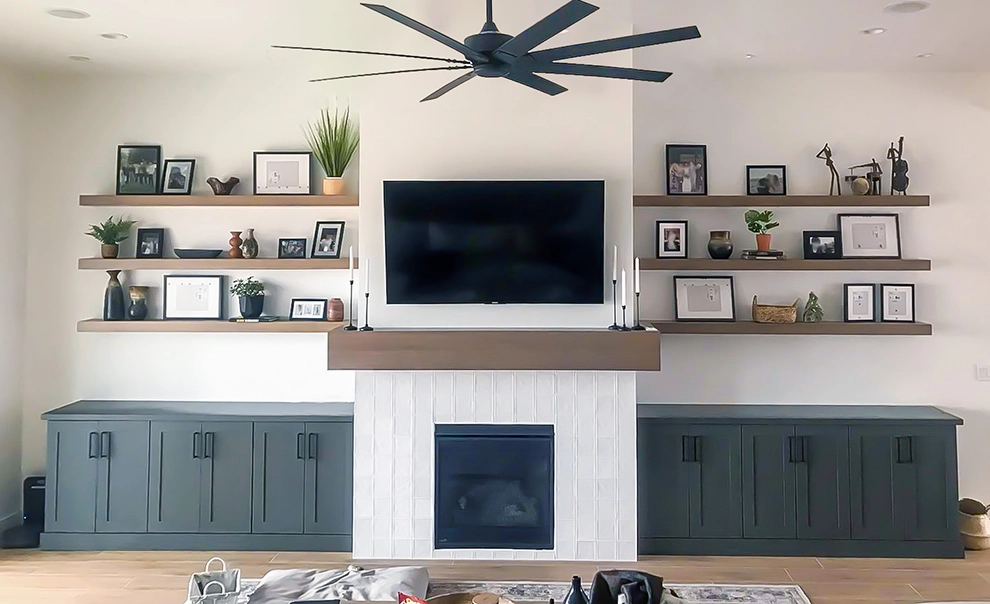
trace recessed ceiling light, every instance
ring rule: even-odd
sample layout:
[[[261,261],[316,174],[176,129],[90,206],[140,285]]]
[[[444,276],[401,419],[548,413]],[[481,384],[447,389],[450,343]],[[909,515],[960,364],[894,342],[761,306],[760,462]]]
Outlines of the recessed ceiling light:
[[[876,28],[872,28],[861,30],[860,34],[861,33],[865,35],[877,35],[885,33],[887,31],[885,28],[877,27]]]
[[[910,0],[887,6],[884,10],[889,13],[906,14],[920,12],[929,8],[930,6],[929,2],[918,0]]]
[[[68,57],[70,61],[81,62],[87,62],[91,60],[90,57],[82,55],[72,55]]]
[[[748,60],[754,59],[756,56],[756,55],[748,53],[744,57]]]
[[[128,39],[128,35],[121,33],[104,33],[99,36],[108,40],[124,40]]]
[[[80,10],[64,8],[57,8],[46,11],[48,15],[59,18],[77,20],[90,18],[90,14]]]
[[[916,58],[921,59],[927,59],[931,58],[935,56],[934,53],[924,53],[916,55]]]

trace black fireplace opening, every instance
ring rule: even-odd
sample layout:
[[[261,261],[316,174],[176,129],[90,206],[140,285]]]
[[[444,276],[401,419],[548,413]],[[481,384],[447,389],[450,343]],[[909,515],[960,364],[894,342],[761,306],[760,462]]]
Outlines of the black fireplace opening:
[[[435,426],[436,443],[435,478],[435,548],[440,549],[465,549],[469,548],[553,550],[554,516],[554,434],[552,425],[492,425],[440,424]]]

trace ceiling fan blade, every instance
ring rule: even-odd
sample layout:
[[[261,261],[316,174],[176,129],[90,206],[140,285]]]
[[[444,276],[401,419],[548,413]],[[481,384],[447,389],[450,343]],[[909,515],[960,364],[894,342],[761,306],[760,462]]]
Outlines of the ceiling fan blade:
[[[488,63],[489,59],[485,56],[477,52],[458,41],[442,33],[412,19],[388,7],[376,4],[362,3],[362,5],[413,29],[459,52],[472,61],[479,63]]]
[[[542,92],[548,95],[555,96],[567,91],[568,89],[554,82],[525,70],[517,69],[511,71],[504,77],[515,82]]]
[[[280,45],[273,45],[272,48],[279,49],[301,50],[350,54],[369,55],[417,59],[439,61],[469,65],[468,61],[438,57],[390,53],[370,51],[362,51],[313,47],[290,46]]]
[[[663,82],[673,74],[668,72],[618,67],[565,63],[550,63],[548,64],[539,64],[529,69],[535,73],[561,74],[570,75],[609,78],[655,82]]]
[[[572,45],[530,53],[530,57],[541,63],[545,63],[562,59],[575,58],[645,47],[699,38],[701,34],[696,26],[681,28],[634,35],[599,41]]]
[[[435,100],[441,97],[461,85],[467,82],[475,77],[476,73],[474,71],[463,75],[444,86],[421,101],[424,102]]]
[[[428,68],[413,69],[389,71],[361,74],[357,74],[324,78],[310,80],[309,83],[314,83],[338,80],[358,78],[375,76],[422,72],[473,69],[468,65],[462,66],[455,66]]]
[[[496,50],[494,54],[509,62],[524,55],[536,47],[599,10],[599,8],[582,0],[571,0],[570,2],[513,38]]]

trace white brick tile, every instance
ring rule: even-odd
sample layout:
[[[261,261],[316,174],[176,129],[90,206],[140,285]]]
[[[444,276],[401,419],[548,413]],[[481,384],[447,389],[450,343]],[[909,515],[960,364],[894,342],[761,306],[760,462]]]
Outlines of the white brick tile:
[[[577,481],[577,489],[576,498],[578,502],[585,502],[593,504],[596,497],[596,482],[594,478],[581,478],[580,475]],[[581,518],[579,510],[579,519]]]
[[[359,505],[355,503],[353,507],[353,513],[355,519],[368,519],[373,518],[373,505]]]
[[[373,558],[393,558],[394,556],[391,540],[387,539],[375,539],[373,542]]]
[[[536,411],[536,422],[542,424],[555,424],[555,402],[554,398],[542,397],[537,398],[534,392],[534,396]],[[517,393],[519,387],[517,381]],[[555,428],[555,433],[559,432]]]
[[[579,434],[576,440],[577,452],[578,457],[582,457],[595,458],[597,441],[593,429],[590,435],[585,435],[583,436]]]
[[[373,478],[374,491],[373,494],[375,497],[384,498],[392,496],[393,488],[393,477],[388,473],[376,474]]]
[[[561,521],[574,521],[577,516],[576,505],[577,505],[575,500],[558,500],[555,502],[557,519]]]
[[[374,400],[375,379],[375,372],[363,371],[355,373],[355,401],[361,401],[363,404]]]
[[[615,541],[600,541],[596,543],[597,549],[596,559],[602,561],[614,561],[618,559],[617,552],[617,545]]]
[[[494,557],[497,560],[512,560],[513,558],[511,550],[496,550]]]
[[[617,438],[606,436],[599,436],[596,443],[599,454],[604,453],[610,456],[615,456],[617,449]]]
[[[473,558],[480,560],[495,560],[495,550],[487,549],[477,549],[479,550],[474,550],[474,554]]]
[[[360,559],[369,559],[374,557],[373,544],[372,540],[368,538],[367,542],[360,542],[356,540],[353,543],[352,548],[354,557]]]
[[[434,535],[433,534],[433,528],[434,524],[432,519],[416,519],[413,521],[414,529],[414,538],[419,539],[424,539],[429,540],[432,545]]]
[[[393,456],[394,438],[390,427],[378,433],[374,436],[374,456],[377,462],[391,462]]]
[[[433,555],[434,559],[454,559],[454,550],[434,550]]]
[[[394,512],[394,517],[397,519],[411,519],[413,511],[412,499],[405,497],[397,497],[392,500]]]
[[[555,552],[552,550],[540,550],[536,552],[536,560],[555,560]]]
[[[393,474],[394,465],[390,450],[388,454],[376,454],[374,461],[374,474],[376,481],[379,479],[389,479]]]
[[[558,542],[556,549],[556,559],[561,560],[577,560],[577,542]]]
[[[353,522],[354,540],[353,538],[355,544],[359,542],[371,544],[370,543],[373,536],[373,520],[370,518],[355,518]]]
[[[596,476],[599,478],[616,478],[616,463],[615,458],[602,452],[600,448],[599,457],[595,460],[596,468]]]
[[[393,486],[393,498],[411,499],[413,496],[413,481],[417,479],[414,477],[399,477],[397,476],[394,481]]]
[[[620,541],[618,544],[618,548],[616,560],[634,562],[638,560],[638,550],[636,541]]]
[[[596,552],[595,542],[591,541],[578,541],[577,546],[576,559],[581,560],[595,560],[597,555]]]
[[[360,455],[354,457],[354,476],[359,479],[366,478],[371,478],[374,474],[374,463],[372,455]]]
[[[616,518],[604,518],[600,515],[597,523],[597,527],[595,539],[599,541],[613,541],[618,538],[616,522]],[[579,539],[581,538],[579,533]]]
[[[396,372],[393,378],[393,387],[395,406],[411,407],[413,399],[414,375],[412,372]]]
[[[424,539],[415,539],[413,542],[413,555],[415,559],[428,559],[432,557],[432,552],[433,550],[431,541]]]
[[[610,520],[617,523],[621,521],[618,514],[619,504],[617,498],[607,498],[605,499],[599,499],[597,503],[597,518],[600,520]],[[635,508],[636,501],[633,497],[632,502]]]
[[[536,390],[536,381],[535,374],[531,372],[513,372],[514,396],[519,409],[533,408],[533,418],[525,420],[517,419],[521,422],[525,421],[531,423],[535,422],[546,423],[553,423],[553,397],[546,397],[548,404],[543,413],[549,413],[549,419],[541,419],[539,411],[540,397],[537,397]]]
[[[513,554],[515,560],[535,560],[536,558],[535,551],[531,550],[515,550]]]
[[[410,539],[414,537],[413,528],[413,522],[411,518],[397,518],[393,523],[393,537],[397,539]]]
[[[594,499],[589,498],[577,499],[576,515],[575,519],[579,526],[582,525],[594,525],[596,518],[595,502]]]
[[[597,499],[607,499],[617,497],[617,481],[614,479],[598,479],[597,484]]]
[[[578,541],[595,541],[597,538],[595,523],[593,522],[584,522],[580,521],[576,523],[576,536]]]
[[[433,482],[431,476],[414,476],[413,483],[413,497],[432,497],[433,489]]]
[[[372,535],[374,539],[387,539],[391,537],[393,532],[393,527],[391,518],[376,518],[373,519],[373,531]]]
[[[425,405],[431,405],[434,399],[433,384],[433,374],[429,372],[416,372],[413,377],[414,381],[414,395],[415,407],[419,408]]]
[[[474,558],[474,552],[470,550],[451,550],[451,557],[454,559],[469,560]]]
[[[434,515],[433,499],[429,498],[415,498],[413,501],[413,517],[417,519],[433,520]]]
[[[354,480],[354,498],[356,502],[369,502],[374,496],[373,480],[370,477],[365,480]]]
[[[599,372],[595,374],[595,391],[597,399],[604,399],[614,400],[616,395],[617,385],[617,374],[614,372]]]
[[[437,372],[434,377],[435,394],[434,397],[434,417],[437,423],[449,423],[454,421],[454,374],[451,372]]]
[[[552,398],[556,396],[555,385],[555,377],[553,374],[544,372],[535,372],[536,392],[536,396],[538,399],[543,398]]]
[[[394,542],[394,556],[399,559],[410,559],[413,555],[413,541],[410,539],[406,539],[396,538]]]
[[[458,372],[454,374],[454,421],[457,423],[474,422],[474,375],[470,372]]]
[[[614,414],[606,411],[599,407],[596,416],[596,433],[600,435],[609,435],[614,436],[616,433],[616,420]]]
[[[559,371],[554,374],[556,392],[557,396],[568,396],[573,397],[575,394],[577,386],[577,373],[570,371]]]
[[[589,398],[594,401],[596,390],[596,383],[595,374],[591,372],[577,372],[577,379],[576,394],[577,398]]]

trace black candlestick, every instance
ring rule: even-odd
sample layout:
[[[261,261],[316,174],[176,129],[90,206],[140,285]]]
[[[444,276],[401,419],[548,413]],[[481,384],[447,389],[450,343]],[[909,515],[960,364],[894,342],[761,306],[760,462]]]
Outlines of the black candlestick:
[[[640,294],[638,291],[635,295],[635,324],[632,328],[633,331],[644,331],[647,329],[641,325],[641,313],[640,298]]]
[[[631,331],[632,329],[626,325],[626,305],[622,305],[622,313],[623,323],[621,327],[619,327],[619,331]]]
[[[622,329],[617,323],[617,302],[616,298],[617,290],[617,279],[612,279],[613,287],[613,324],[608,327],[608,329],[614,331],[618,331]]]
[[[370,327],[368,323],[368,316],[370,296],[370,292],[366,292],[365,296],[366,298],[366,308],[365,317],[366,321],[364,326],[360,328],[360,331],[367,332],[374,331],[374,328]]]
[[[352,278],[350,281],[350,291],[348,305],[348,325],[344,327],[344,331],[354,331],[358,329],[353,323],[354,310],[353,307],[353,291],[354,281]]]

